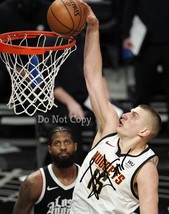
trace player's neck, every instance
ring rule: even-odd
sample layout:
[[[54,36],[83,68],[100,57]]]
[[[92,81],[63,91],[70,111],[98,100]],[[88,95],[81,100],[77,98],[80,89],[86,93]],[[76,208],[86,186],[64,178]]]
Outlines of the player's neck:
[[[132,155],[137,155],[139,154],[147,148],[147,145],[144,143],[139,141],[133,140],[123,141],[121,138],[119,141],[119,144],[121,151],[122,154],[126,154],[128,153]]]
[[[54,165],[52,167],[54,173],[58,180],[65,185],[69,185],[74,182],[77,176],[77,170],[78,170],[75,164],[73,164],[73,165],[67,168],[59,168]]]

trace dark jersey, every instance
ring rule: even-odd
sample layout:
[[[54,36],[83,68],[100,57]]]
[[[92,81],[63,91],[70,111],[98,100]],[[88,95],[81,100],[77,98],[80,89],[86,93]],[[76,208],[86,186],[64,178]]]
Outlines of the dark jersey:
[[[74,188],[76,180],[71,184],[67,186],[63,185],[57,178],[54,173],[52,169],[52,164],[51,164],[46,167],[40,169],[42,175],[43,181],[43,185],[41,194],[39,198],[35,204],[34,207],[33,213],[36,214],[69,214],[70,212],[70,208],[72,199],[72,195]],[[79,168],[78,164],[77,167]]]

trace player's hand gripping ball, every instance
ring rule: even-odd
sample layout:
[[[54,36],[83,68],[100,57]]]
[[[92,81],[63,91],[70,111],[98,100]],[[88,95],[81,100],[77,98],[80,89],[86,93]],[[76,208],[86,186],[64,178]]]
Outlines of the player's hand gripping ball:
[[[51,30],[57,34],[62,36],[65,37],[69,37],[78,35],[84,28],[86,24],[87,11],[84,5],[83,5],[78,1],[80,0],[56,0],[48,7],[47,18],[48,24]]]

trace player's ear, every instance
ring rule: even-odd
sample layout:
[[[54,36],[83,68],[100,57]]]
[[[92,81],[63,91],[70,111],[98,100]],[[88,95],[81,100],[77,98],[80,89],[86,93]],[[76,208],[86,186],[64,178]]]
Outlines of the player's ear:
[[[75,153],[77,150],[78,144],[76,142],[74,143],[75,145]]]
[[[147,128],[145,128],[139,132],[139,136],[141,137],[145,137],[149,135],[150,134],[150,130]]]
[[[48,151],[51,155],[51,147],[52,146],[48,145]]]

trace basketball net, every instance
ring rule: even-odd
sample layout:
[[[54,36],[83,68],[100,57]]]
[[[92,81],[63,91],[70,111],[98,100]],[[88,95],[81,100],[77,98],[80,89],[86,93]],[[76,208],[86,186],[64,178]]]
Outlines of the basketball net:
[[[14,34],[7,34],[7,37],[1,37],[2,33],[0,36],[0,58],[5,64],[10,76],[11,80],[11,95],[8,104],[9,109],[14,109],[15,114],[20,114],[25,113],[30,116],[34,115],[36,111],[46,112],[54,106],[56,106],[54,102],[54,91],[55,79],[61,66],[73,51],[77,48],[74,41],[76,39],[65,39],[48,32],[34,33],[38,35],[32,37],[31,32],[22,32],[23,35],[19,36],[19,32],[17,35],[17,39],[13,39]],[[34,47],[30,46],[30,40],[34,45]],[[34,42],[34,37],[37,39]],[[50,43],[50,46],[47,45]]]

